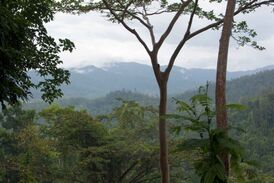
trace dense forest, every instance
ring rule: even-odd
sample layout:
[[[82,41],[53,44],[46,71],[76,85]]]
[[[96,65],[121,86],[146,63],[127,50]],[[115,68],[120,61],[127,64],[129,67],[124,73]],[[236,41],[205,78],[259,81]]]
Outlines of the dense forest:
[[[77,110],[73,107],[63,107],[57,104],[50,105],[39,112],[32,110],[25,110],[20,106],[10,108],[2,113],[0,118],[1,130],[1,182],[130,182],[160,182],[158,158],[158,150],[157,107],[141,105],[134,101],[124,98],[128,100],[117,99],[117,106],[109,113],[92,116],[84,109]],[[274,93],[272,89],[267,92],[263,92],[260,96],[247,99],[242,102],[246,108],[242,110],[232,108],[229,118],[232,127],[230,135],[242,145],[236,149],[245,149],[241,154],[241,158],[237,167],[237,172],[230,177],[230,182],[236,182],[236,176],[239,182],[274,182],[273,166],[274,160],[273,156],[274,146],[273,135]],[[177,110],[170,113],[170,164],[172,172],[171,182],[179,182],[194,183],[199,181],[199,170],[195,165],[205,156],[198,148],[201,144],[194,142],[193,139],[199,140],[201,133],[186,127],[182,132],[177,129],[183,129],[183,125],[188,124],[186,119],[175,116],[183,113],[182,106],[177,100]],[[133,99],[142,101],[142,97]],[[134,95],[130,91],[128,95]]]
[[[160,180],[158,160],[157,115],[157,98],[128,91],[116,91],[103,98],[92,100],[78,99],[62,100],[58,103],[49,106],[42,103],[33,103],[23,108],[19,106],[10,108],[1,115],[1,146],[2,178],[3,182],[29,182],[34,181],[45,182],[156,182]],[[231,124],[236,130],[231,130],[231,135],[241,143],[245,150],[241,164],[241,168],[244,176],[250,179],[243,182],[273,182],[274,144],[273,140],[274,120],[273,112],[274,94],[272,80],[268,76],[274,73],[274,71],[270,70],[230,81],[228,85],[228,95],[231,101],[242,103],[246,108],[240,111],[231,111],[229,118]],[[171,182],[198,182],[199,178],[195,169],[195,161],[203,156],[196,152],[195,145],[191,148],[186,146],[182,149],[181,142],[196,137],[195,132],[177,132],[177,124],[185,123],[183,119],[172,119],[170,125],[174,127],[170,132],[170,145],[172,175]],[[170,104],[170,114],[180,114],[180,108],[174,99]],[[248,82],[252,86],[257,86],[252,89],[251,96],[239,97],[241,92],[249,93],[244,84]],[[197,89],[176,97],[189,101],[190,95],[199,94]],[[213,82],[209,85],[208,96],[212,90]],[[39,109],[38,112],[32,109]]]
[[[265,49],[256,38],[257,32],[242,18],[263,8],[273,7],[274,0],[211,0],[203,3],[198,0],[173,1],[165,0],[18,0],[12,1],[0,0],[0,182],[9,183],[197,183],[274,183],[274,96],[273,67],[237,72],[228,72],[227,66],[230,62],[229,52],[230,39],[240,47],[247,46],[261,51]],[[88,65],[86,74],[80,68],[72,70],[61,67],[70,59],[62,55],[64,51],[72,52],[76,46],[70,39],[53,37],[49,33],[48,29],[56,14],[69,16],[90,14],[95,17],[101,17],[130,34],[142,48],[150,66],[144,66],[136,63],[122,64],[122,70],[110,68],[106,70]],[[194,69],[184,69],[174,65],[181,56],[187,55],[189,50],[183,48],[195,37],[205,37],[210,30],[214,30],[219,34],[218,50],[216,54],[216,70]],[[184,26],[183,31],[173,37],[171,35],[177,25]],[[165,46],[176,39],[175,46],[166,50]],[[65,87],[73,82],[73,91]],[[168,50],[171,56],[161,57]],[[109,45],[116,47],[110,43],[103,46],[106,50]],[[91,72],[97,74],[98,78],[92,77]],[[156,20],[165,20],[165,25]],[[129,53],[138,52],[137,48]],[[197,57],[196,51],[191,57]],[[153,76],[148,78],[144,73]],[[208,9],[208,5],[212,6],[212,10]],[[97,46],[102,46],[100,41]]]

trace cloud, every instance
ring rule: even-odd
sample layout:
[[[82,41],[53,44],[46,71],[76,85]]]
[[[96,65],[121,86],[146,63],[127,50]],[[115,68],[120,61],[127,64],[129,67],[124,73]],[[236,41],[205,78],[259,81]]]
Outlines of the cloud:
[[[64,67],[79,67],[89,65],[103,66],[104,64],[114,62],[124,62],[133,61],[146,64],[150,64],[149,58],[144,49],[134,36],[127,31],[119,24],[114,24],[109,22],[98,13],[89,13],[81,15],[73,15],[58,13],[55,18],[55,20],[47,25],[48,30],[50,34],[57,38],[70,38],[75,44],[77,49],[70,53],[62,53],[61,56],[64,62]],[[240,20],[247,20],[250,26],[255,28],[259,34],[257,41],[266,47],[267,51],[256,51],[251,48],[238,48],[233,41],[230,49],[228,70],[245,70],[252,69],[272,64],[274,60],[274,23],[273,18],[274,14],[270,14],[270,8],[262,8],[256,12],[249,15],[240,16],[235,19]],[[188,68],[216,68],[216,63],[220,32],[218,31],[209,31],[191,39],[182,50],[177,59],[176,64]],[[187,22],[187,18],[181,18],[178,25],[175,26],[174,30],[161,49],[159,55],[159,63],[166,64],[174,49],[177,45],[185,30],[185,26]],[[155,28],[157,38],[164,31],[172,15],[167,15],[151,20],[156,24]],[[144,29],[142,29],[134,23],[130,24],[139,31],[141,36],[145,38],[149,44],[149,33]],[[199,20],[194,22],[193,30],[196,30],[207,23]],[[209,9],[213,7],[206,7]]]

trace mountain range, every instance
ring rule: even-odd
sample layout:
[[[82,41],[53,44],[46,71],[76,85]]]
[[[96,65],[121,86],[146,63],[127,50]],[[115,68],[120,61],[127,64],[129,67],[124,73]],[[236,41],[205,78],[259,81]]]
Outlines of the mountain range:
[[[151,95],[158,95],[158,89],[156,81],[154,77],[153,71],[150,66],[133,62],[125,63],[113,63],[106,67],[101,68],[93,66],[89,66],[80,68],[70,68],[71,77],[70,78],[70,84],[61,87],[64,94],[64,98],[78,97],[89,98],[95,98],[102,97],[113,91],[122,90],[129,90]],[[173,95],[182,93],[188,90],[193,89],[200,85],[204,85],[208,81],[214,81],[216,72],[214,69],[188,69],[177,66],[174,66],[169,79],[169,95]],[[274,65],[259,69],[247,71],[228,72],[227,79],[229,80],[256,73],[263,70],[274,69]],[[40,95],[38,91],[32,91],[34,98],[38,98]],[[35,74],[31,73],[31,76],[34,81],[40,79]]]
[[[114,91],[109,93],[103,97],[92,99],[87,98],[83,97],[78,97],[64,98],[57,101],[60,105],[65,106],[74,106],[79,109],[83,109],[87,110],[90,114],[105,114],[111,112],[113,108],[119,106],[121,102],[118,98],[125,100],[133,100],[138,102],[143,105],[150,105],[157,106],[159,102],[159,98],[157,96],[145,95],[145,94],[127,90],[120,90],[118,91]],[[274,93],[274,70],[266,70],[264,71],[260,71],[255,74],[243,76],[239,78],[231,80],[227,82],[227,95],[228,103],[245,103],[248,101],[252,101],[258,97]],[[172,99],[172,97],[186,101],[189,101],[190,97],[199,91],[197,86],[195,89],[173,96],[169,96],[169,111],[176,111],[176,106]],[[25,104],[25,108],[31,109],[35,109],[39,111],[49,105],[43,102],[36,101]],[[209,96],[214,100],[214,83],[209,83]]]

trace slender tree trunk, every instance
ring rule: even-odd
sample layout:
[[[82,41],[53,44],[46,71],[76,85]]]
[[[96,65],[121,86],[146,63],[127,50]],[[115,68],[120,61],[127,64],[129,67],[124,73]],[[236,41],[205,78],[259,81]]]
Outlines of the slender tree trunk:
[[[216,115],[217,127],[222,129],[227,130],[228,125],[227,122],[227,112],[225,107],[226,105],[226,79],[227,67],[227,63],[229,44],[233,20],[233,16],[235,8],[236,0],[228,0],[227,5],[223,28],[220,40],[217,68],[215,97],[216,105]],[[228,153],[224,152],[220,155],[225,166],[225,170],[227,175],[229,175],[229,158]]]
[[[167,133],[167,127],[165,115],[166,115],[167,107],[167,83],[168,77],[163,73],[161,73],[160,76],[159,84],[160,94],[159,116],[159,131],[160,151],[160,164],[162,180],[162,183],[168,183],[170,182],[169,177],[169,173],[168,156],[168,152]]]

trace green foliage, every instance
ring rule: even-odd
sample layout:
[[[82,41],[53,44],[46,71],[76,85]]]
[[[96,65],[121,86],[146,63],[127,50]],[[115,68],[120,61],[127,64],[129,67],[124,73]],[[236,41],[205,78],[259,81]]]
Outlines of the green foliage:
[[[80,182],[111,182],[116,183],[141,182],[158,182],[160,177],[158,173],[158,149],[156,121],[157,112],[152,108],[148,107],[142,107],[134,101],[122,101],[123,104],[115,109],[112,113],[106,116],[91,117],[87,112],[82,110],[78,111],[71,107],[67,107],[63,108],[57,105],[53,105],[41,111],[38,119],[34,111],[28,111],[22,110],[19,106],[15,108],[10,108],[0,115],[0,122],[1,126],[0,131],[0,155],[1,165],[0,178],[1,182]]]
[[[274,69],[273,71],[270,65],[269,67],[270,70],[261,71],[251,75],[245,76],[243,76],[239,78],[231,80],[227,82],[227,87],[226,91],[227,97],[228,102],[233,103],[242,103],[242,102],[250,100],[250,99],[264,95],[264,93],[273,91],[274,87],[274,80],[271,78],[274,78]],[[194,94],[192,93],[196,94],[199,92],[192,90],[181,95],[175,97],[181,100],[188,100]],[[209,83],[208,94],[210,98],[214,98],[215,92],[215,83],[211,82],[213,83]]]
[[[249,28],[247,22],[245,21],[240,21],[242,22],[234,23],[233,26],[233,36],[232,36],[239,46],[243,46],[248,45],[256,49],[260,50],[264,50],[265,48],[262,46],[258,45],[256,41],[254,41],[254,39],[257,35],[256,31],[253,29]]]
[[[112,113],[106,116],[100,116],[100,117],[104,123],[108,124],[111,138],[114,139],[112,146],[116,152],[113,156],[114,160],[111,164],[111,167],[116,167],[110,171],[116,176],[112,177],[113,182],[158,182],[160,177],[158,167],[158,145],[157,117],[157,113],[153,107],[143,107],[134,101],[125,101],[120,99],[122,103],[120,106],[115,108]]]
[[[232,117],[238,120],[241,125],[245,128],[246,133],[244,135],[240,136],[236,134],[243,143],[247,151],[247,157],[250,157],[258,162],[260,170],[256,170],[257,174],[256,179],[266,180],[264,182],[273,182],[273,176],[274,178],[273,169],[273,164],[274,160],[273,157],[274,143],[273,139],[274,125],[273,111],[274,107],[273,105],[274,99],[273,91],[269,91],[262,96],[255,98],[252,100],[245,100],[244,103],[249,106],[248,110],[241,113],[235,113]]]
[[[1,163],[0,167],[0,178],[1,182],[9,182],[13,183],[18,182],[49,182],[54,179],[53,169],[55,168],[55,164],[56,158],[54,149],[49,139],[46,139],[41,136],[41,132],[39,128],[35,122],[35,112],[31,111],[24,111],[18,106],[15,108],[10,108],[5,111],[5,117],[1,113],[0,126],[0,159]]]
[[[85,110],[77,110],[73,107],[61,107],[55,104],[45,109],[38,115],[33,111],[22,110],[20,106],[9,108],[0,114],[0,182],[46,182],[50,183],[77,182],[121,183],[136,182],[158,183],[160,179],[158,159],[158,145],[157,110],[149,106],[145,107],[134,101],[119,100],[120,104],[110,114],[91,117]],[[229,111],[229,118],[232,125],[229,129],[229,138],[225,132],[214,127],[215,113],[212,105],[212,101],[206,94],[206,90],[201,88],[199,94],[191,98],[189,103],[174,99],[178,106],[178,114],[168,115],[174,120],[169,123],[176,135],[170,134],[169,139],[171,182],[176,183],[218,182],[269,183],[273,183],[273,112],[273,92],[269,91],[264,96],[251,100],[244,101],[247,108],[237,104],[229,104],[227,107]],[[231,171],[228,179],[224,173],[224,168],[218,154],[224,150],[230,153],[231,161]],[[254,158],[255,162],[247,161]],[[244,146],[246,153],[242,150]]]
[[[72,108],[61,108],[55,105],[43,111],[41,114],[44,123],[36,123],[34,111],[24,111],[19,107],[11,108],[6,111],[4,117],[2,114],[0,119],[1,129],[0,137],[1,149],[0,148],[1,167],[0,178],[1,182],[63,182],[85,182],[89,181],[100,182],[107,160],[106,155],[109,150],[105,148],[107,132],[103,125],[97,122],[84,111],[76,111]]]
[[[107,144],[105,137],[107,132],[103,125],[95,120],[85,111],[76,111],[73,107],[62,108],[57,105],[53,105],[39,113],[45,121],[42,129],[45,136],[49,136],[52,140],[58,153],[58,157],[61,162],[58,166],[57,178],[56,180],[68,182],[73,182],[77,181],[84,182],[88,180],[94,182],[100,182],[103,170],[107,161],[103,156],[109,151],[105,148],[106,142]]]
[[[43,93],[42,98],[46,101],[51,102],[55,98],[60,97],[62,93],[59,87],[62,83],[69,84],[69,71],[57,67],[62,63],[58,55],[62,51],[72,51],[74,44],[67,39],[59,39],[60,44],[56,43],[55,39],[49,36],[45,27],[44,24],[53,20],[54,11],[52,6],[54,1],[50,0],[32,0],[22,1],[20,0],[10,1],[0,0],[0,7],[0,74],[0,102],[4,108],[6,103],[11,104],[17,103],[20,99],[25,100],[31,95],[30,88],[40,88]],[[28,71],[34,70],[44,79],[37,83],[33,83],[28,75]]]
[[[13,107],[8,109],[9,110],[5,110],[1,111],[4,113],[0,114],[1,127],[2,127],[8,130],[16,131],[16,132],[21,130],[23,128],[28,125],[30,125],[34,122],[36,113],[34,110],[30,110],[26,111],[22,109],[21,105],[17,105]]]
[[[224,166],[221,160],[220,155],[224,153],[229,153],[230,157],[231,166],[232,170],[236,170],[238,172],[242,158],[244,155],[244,150],[238,141],[231,138],[227,135],[227,130],[225,130],[214,128],[215,116],[215,111],[212,106],[212,100],[208,97],[207,92],[207,87],[205,88],[201,87],[198,94],[190,98],[190,103],[188,103],[175,99],[178,106],[178,110],[181,114],[171,115],[169,116],[173,118],[180,121],[179,124],[174,127],[176,133],[178,134],[182,131],[189,131],[192,133],[192,137],[183,139],[177,146],[177,151],[192,151],[196,152],[198,156],[194,161],[194,165],[196,172],[201,178],[200,182],[205,183],[212,183],[214,182],[219,183],[224,182],[228,182],[228,177],[226,176]],[[244,107],[240,105],[236,104],[231,104],[227,106],[230,109],[244,109]]]

